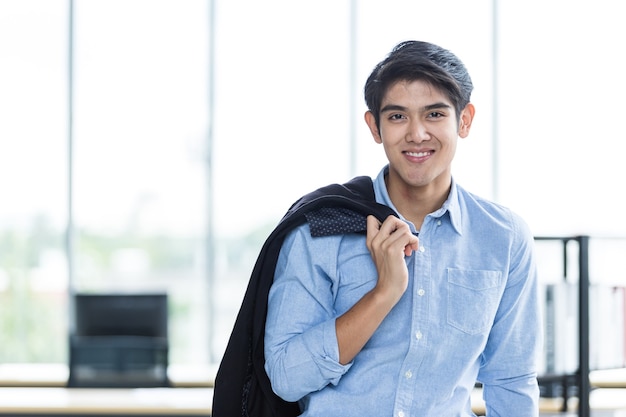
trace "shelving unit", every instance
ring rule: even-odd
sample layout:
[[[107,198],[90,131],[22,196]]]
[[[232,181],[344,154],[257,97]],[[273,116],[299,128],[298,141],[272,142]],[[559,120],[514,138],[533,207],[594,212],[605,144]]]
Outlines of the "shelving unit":
[[[567,412],[567,406],[570,389],[573,385],[577,388],[578,406],[578,417],[590,417],[590,393],[591,389],[589,376],[590,368],[589,361],[590,357],[589,348],[589,242],[589,236],[558,237],[543,236],[535,237],[535,241],[562,241],[563,267],[563,276],[566,281],[568,277],[569,261],[568,245],[573,242],[577,242],[578,246],[577,254],[578,258],[578,330],[579,334],[578,369],[574,374],[552,375],[544,375],[539,377],[539,382],[561,382],[563,389],[563,412]]]

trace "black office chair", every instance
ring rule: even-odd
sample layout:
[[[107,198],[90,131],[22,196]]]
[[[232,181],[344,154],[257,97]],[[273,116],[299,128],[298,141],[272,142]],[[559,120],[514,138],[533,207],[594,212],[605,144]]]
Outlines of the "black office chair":
[[[167,299],[166,294],[77,294],[74,298],[74,324],[69,343],[69,387],[162,387],[170,385],[167,375],[169,347],[167,325],[168,318]]]

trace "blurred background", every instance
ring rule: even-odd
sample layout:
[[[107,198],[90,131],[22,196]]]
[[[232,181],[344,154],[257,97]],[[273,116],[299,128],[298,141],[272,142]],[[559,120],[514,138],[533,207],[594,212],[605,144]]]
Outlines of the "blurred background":
[[[170,305],[170,364],[193,367],[219,362],[258,252],[266,237],[295,199],[307,192],[332,182],[343,182],[355,175],[376,175],[385,162],[383,149],[372,140],[363,121],[362,86],[371,70],[397,42],[412,39],[431,41],[453,51],[465,62],[476,85],[472,100],[478,110],[470,137],[461,141],[453,170],[456,180],[468,189],[509,206],[525,218],[536,235],[589,235],[607,238],[626,236],[626,204],[621,183],[626,176],[624,120],[626,87],[623,68],[626,32],[621,5],[611,0],[443,0],[436,2],[409,0],[262,0],[0,0],[0,363],[67,363],[69,299],[73,293],[106,291],[167,292]],[[625,282],[609,265],[625,253],[614,248],[595,250],[605,279]]]

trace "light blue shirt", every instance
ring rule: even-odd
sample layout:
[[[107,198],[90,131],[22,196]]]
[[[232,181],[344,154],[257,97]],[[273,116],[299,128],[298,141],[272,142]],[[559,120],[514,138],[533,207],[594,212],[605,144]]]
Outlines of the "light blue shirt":
[[[334,320],[349,309],[377,283],[377,271],[365,244],[365,235],[357,234],[312,238],[306,223],[290,233],[284,243],[277,263],[275,279],[269,297],[265,342],[265,367],[275,392],[286,401],[299,401],[304,416],[327,417],[392,417],[441,417],[472,416],[470,395],[477,381],[482,382],[488,417],[529,417],[538,415],[538,388],[536,378],[536,359],[542,346],[533,237],[524,221],[510,210],[469,193],[453,181],[449,197],[442,207],[426,217],[419,233],[419,250],[406,258],[409,275],[408,289],[355,359],[346,366],[340,364]],[[395,209],[384,186],[385,167],[374,181],[376,200]],[[407,222],[415,234],[415,226]]]

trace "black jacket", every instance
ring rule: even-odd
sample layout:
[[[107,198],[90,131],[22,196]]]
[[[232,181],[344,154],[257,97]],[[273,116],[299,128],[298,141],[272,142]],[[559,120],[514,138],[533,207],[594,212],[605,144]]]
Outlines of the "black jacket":
[[[338,208],[347,209],[364,218],[370,214],[375,215],[381,222],[390,215],[397,215],[390,207],[375,202],[372,180],[368,177],[357,177],[344,185],[334,184],[321,188],[303,197],[293,204],[263,245],[255,265],[228,343],[217,373],[215,382],[212,413],[212,417],[286,417],[299,415],[300,411],[297,403],[286,402],[274,394],[264,367],[264,333],[269,289],[273,282],[275,267],[279,252],[286,235],[296,227],[306,222],[306,215],[324,208]]]

